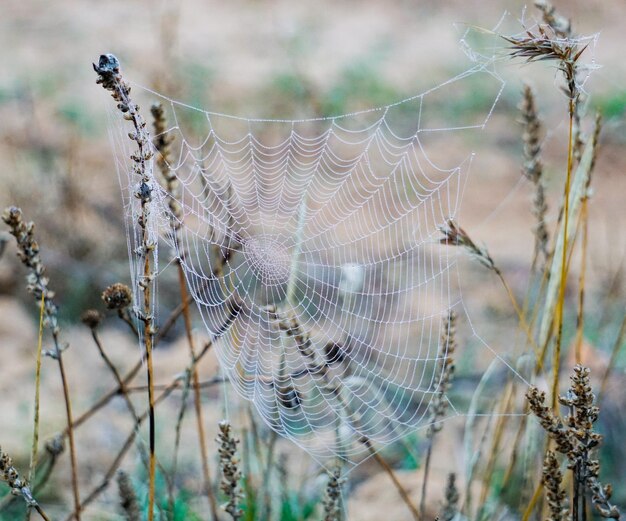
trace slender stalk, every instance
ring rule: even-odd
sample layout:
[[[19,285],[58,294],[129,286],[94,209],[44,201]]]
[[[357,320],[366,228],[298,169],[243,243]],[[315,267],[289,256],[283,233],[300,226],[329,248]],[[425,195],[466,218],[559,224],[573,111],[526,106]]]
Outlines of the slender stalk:
[[[202,468],[205,492],[209,501],[212,518],[218,521],[217,502],[212,489],[208,456],[202,411],[202,406],[198,373],[197,366],[194,366],[191,377],[192,381],[194,396],[194,403],[200,452],[202,463]],[[189,304],[183,269],[179,261],[178,266],[179,282],[181,299],[183,306],[183,317],[192,362],[196,357],[189,310]]]
[[[509,381],[503,394],[501,402],[501,414],[496,425],[488,461],[483,477],[483,484],[480,499],[480,505],[479,512],[483,509],[486,504],[492,477],[495,469],[497,457],[500,449],[500,444],[505,431],[507,421],[510,417],[506,413],[509,411],[513,401],[515,387],[513,381]]]
[[[567,272],[568,233],[569,219],[569,210],[570,190],[573,162],[573,131],[574,113],[575,107],[574,98],[570,98],[569,103],[569,134],[568,149],[567,170],[564,195],[563,238],[563,245],[561,259],[561,267],[559,293],[557,302],[556,317],[556,329],[557,331],[553,355],[552,407],[556,411],[558,408],[558,393],[560,361],[563,332],[563,319]]]
[[[139,427],[149,416],[149,409],[138,418],[137,422],[132,431],[129,435],[122,448],[105,474],[105,476],[97,486],[92,490],[79,507],[81,512],[85,507],[96,499],[107,487],[124,456],[131,447],[133,442],[139,431]],[[180,387],[180,379],[176,378],[164,387],[162,392],[154,401],[155,407],[164,400],[176,389]],[[187,370],[191,372],[200,361],[210,350],[214,341],[218,339],[220,335],[215,335],[212,341],[206,342],[203,348],[194,359]],[[75,515],[76,511],[69,515],[66,521],[70,521]],[[127,387],[127,391],[132,390]],[[147,390],[143,387],[142,391]]]
[[[150,235],[149,222],[151,218],[151,206],[153,185],[151,160],[153,155],[150,143],[150,136],[138,107],[130,97],[130,87],[122,76],[118,59],[113,54],[100,55],[98,64],[93,66],[98,76],[97,82],[110,92],[124,118],[132,123],[134,130],[127,135],[136,144],[136,151],[129,157],[133,162],[132,172],[141,178],[133,195],[140,201],[140,214],[136,223],[140,233],[140,243],[136,251],[138,259],[143,260],[143,273],[138,285],[143,294],[140,310],[135,312],[143,325],[143,341],[145,350],[148,388],[149,434],[149,476],[148,521],[153,521],[154,516],[156,463],[155,431],[156,427],[154,405],[153,372],[153,342],[156,329],[151,308],[151,284],[154,276],[152,272],[151,261],[155,246]]]
[[[120,389],[119,393],[122,395],[133,418],[136,422],[139,419],[135,408],[128,395],[126,385],[122,379],[117,369],[104,350],[99,337],[95,328],[91,328],[92,337],[101,357],[113,375]]]
[[[32,440],[30,464],[27,480],[32,483],[35,477],[36,469],[39,438],[40,395],[41,365],[44,316],[44,294],[42,293],[40,305],[40,317],[36,360],[35,383],[34,412],[33,421],[33,436]]]
[[[34,506],[35,510],[39,513],[40,517],[46,521],[51,521],[50,519],[41,507],[41,506],[37,504],[37,505]]]
[[[79,416],[73,423],[73,427],[76,428],[83,424],[97,412],[108,404],[111,400],[122,392],[122,388],[119,386],[105,394],[86,411]],[[183,312],[184,303],[182,303],[173,310],[165,321],[163,327],[160,328],[154,339],[153,346],[156,346],[166,335],[171,329]],[[125,387],[131,382],[139,372],[143,364],[142,360],[138,360],[122,379]],[[148,389],[141,387],[135,387],[126,389],[130,392],[144,391]],[[191,303],[192,299],[190,294],[185,302]],[[131,321],[130,323],[133,327],[135,334],[138,334]],[[67,429],[63,433],[67,435]]]
[[[392,468],[386,461],[374,448],[368,439],[361,440],[367,448],[374,459],[383,469],[389,476],[402,499],[409,509],[415,521],[420,521],[421,518],[418,510],[411,499],[407,491],[400,481]]]
[[[42,261],[39,252],[39,246],[34,237],[34,224],[30,222],[25,222],[20,209],[15,207],[9,207],[2,213],[2,220],[9,226],[11,234],[15,236],[18,247],[18,255],[23,264],[30,270],[27,289],[37,300],[42,300],[44,308],[44,325],[52,331],[53,349],[45,353],[58,362],[63,391],[67,421],[67,432],[69,440],[70,450],[71,476],[74,503],[77,507],[80,503],[78,487],[76,449],[75,448],[70,393],[62,357],[62,352],[66,346],[62,347],[59,338],[60,330],[57,317],[58,309],[54,301],[54,293],[48,286],[48,279],[45,275],[45,266]]]
[[[57,334],[53,334],[55,344],[58,355],[58,363],[62,384],[65,406],[67,422],[68,425],[67,430],[69,446],[71,469],[72,488],[76,513],[75,520],[80,521],[80,497],[78,488],[77,463],[73,426],[71,403],[69,389],[60,347],[58,344]]]
[[[533,348],[537,356],[539,356],[539,348],[533,336],[530,325],[529,325],[524,312],[520,307],[512,290],[501,271],[497,266],[493,269],[505,289],[519,321],[519,323],[525,334],[529,343]]]
[[[577,316],[576,336],[575,347],[575,363],[580,365],[582,356],[582,347],[584,328],[584,314],[585,292],[585,284],[588,240],[588,200],[586,196],[582,203],[581,211],[582,231],[581,258],[581,265],[579,279],[578,309]]]
[[[543,489],[543,483],[539,482],[527,507],[522,517],[522,521],[529,521],[530,518],[541,496]]]

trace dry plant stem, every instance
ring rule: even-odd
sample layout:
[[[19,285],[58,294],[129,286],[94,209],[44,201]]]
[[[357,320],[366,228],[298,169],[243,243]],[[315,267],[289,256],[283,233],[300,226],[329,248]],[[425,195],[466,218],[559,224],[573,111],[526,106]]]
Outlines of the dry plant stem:
[[[33,436],[32,440],[30,464],[27,480],[32,483],[35,478],[38,453],[39,433],[40,398],[41,365],[42,353],[43,328],[44,320],[44,294],[42,293],[40,305],[40,317],[36,360],[35,383],[35,389],[33,421]]]
[[[369,439],[364,439],[362,441],[378,464],[380,465],[389,476],[401,497],[409,509],[415,521],[420,521],[421,518],[418,510],[411,499],[408,493],[396,475],[393,469],[379,453],[373,447]]]
[[[514,294],[511,288],[504,277],[504,275],[498,267],[494,267],[493,271],[496,273],[506,291],[511,302],[520,324],[526,336],[528,341],[533,348],[537,356],[539,356],[539,348],[533,336],[530,325],[529,325],[524,312],[520,307]]]
[[[487,465],[483,477],[483,485],[481,493],[479,513],[483,509],[486,504],[493,474],[495,470],[497,459],[499,453],[501,441],[506,429],[506,423],[510,417],[506,414],[510,409],[513,404],[514,394],[515,387],[511,379],[507,384],[501,400],[501,414],[497,422]]]
[[[579,279],[579,294],[575,351],[575,359],[577,364],[581,363],[583,335],[584,331],[584,314],[585,294],[587,259],[589,217],[588,213],[589,199],[589,190],[591,179],[591,174],[587,180],[585,192],[582,197],[581,215],[580,219],[582,226],[581,265]],[[591,164],[590,171],[593,171],[596,160],[598,143],[600,131],[602,127],[602,119],[599,113],[596,116],[594,133],[591,139],[594,146],[594,157]],[[579,136],[576,142],[578,150],[578,144],[584,144]],[[577,116],[579,111],[576,111]]]
[[[212,487],[208,456],[202,411],[202,406],[197,365],[195,365],[191,375],[194,394],[194,402],[198,436],[200,448],[200,454],[202,461],[202,469],[204,482],[205,492],[209,501],[212,518],[217,521],[218,520],[217,503]],[[183,315],[186,333],[192,362],[196,357],[192,331],[187,292],[183,270],[181,264],[178,263],[179,280],[181,299],[183,306]]]
[[[219,384],[223,384],[226,380],[221,376],[217,376],[207,380],[203,381],[199,381],[198,385],[200,389],[206,389],[214,387]],[[143,392],[147,391],[147,386],[145,385],[139,386],[127,387],[126,390],[128,393],[132,393]],[[175,390],[181,389],[184,391],[185,387],[184,382],[179,377],[175,382]],[[155,382],[154,387],[155,390],[164,390],[168,388],[172,384],[156,384]]]
[[[564,205],[563,236],[564,238],[561,261],[561,270],[559,292],[556,314],[556,328],[557,330],[553,356],[552,408],[556,411],[558,408],[558,393],[560,361],[563,331],[563,319],[567,272],[568,233],[569,217],[569,208],[571,177],[573,162],[573,141],[574,99],[570,98],[569,105],[569,132],[568,151],[567,170],[564,194]]]
[[[587,257],[588,235],[588,199],[586,196],[582,203],[581,212],[582,230],[581,259],[581,263],[579,279],[578,308],[576,324],[575,357],[575,362],[580,365],[582,356],[582,348],[584,328],[584,318],[585,286],[586,264]]]
[[[108,404],[110,400],[117,396],[122,392],[122,388],[118,386],[104,395],[86,411],[82,414],[74,421],[73,426],[75,428],[83,424],[99,410]],[[154,339],[153,346],[156,346],[169,331],[176,321],[181,316],[183,309],[183,302],[178,307],[174,309],[166,320],[163,327],[159,329],[157,334]],[[135,377],[139,372],[143,364],[140,359],[126,374],[123,378],[124,385],[127,386]],[[129,392],[144,391],[148,389],[141,387],[135,388],[127,388]],[[186,301],[188,304],[192,302],[192,298],[190,294]],[[135,334],[138,334],[131,321],[128,325],[131,325]],[[63,433],[67,436],[67,428]]]
[[[541,497],[541,494],[543,490],[543,483],[539,482],[527,507],[522,517],[522,521],[529,521],[530,517],[531,517],[534,510]]]
[[[153,358],[152,353],[155,328],[151,307],[151,283],[153,276],[150,259],[155,246],[149,234],[149,224],[152,197],[151,160],[153,154],[150,148],[150,137],[138,107],[130,98],[130,87],[123,78],[120,72],[119,62],[115,56],[109,54],[100,56],[98,65],[94,65],[94,69],[98,76],[98,81],[106,90],[110,91],[125,119],[131,122],[134,128],[134,132],[129,133],[129,138],[136,143],[136,152],[130,156],[134,164],[132,170],[140,179],[135,195],[140,201],[141,213],[137,222],[141,236],[138,258],[143,260],[143,277],[138,286],[143,293],[142,309],[136,314],[143,324],[143,339],[146,357],[149,411],[149,445],[150,449],[148,511],[148,521],[153,521],[154,517],[156,461],[154,396],[153,381]]]
[[[100,483],[89,493],[80,506],[81,512],[91,503],[106,489],[126,454],[131,447],[139,431],[139,427],[149,416],[149,410],[139,416],[136,424],[125,441],[122,447],[109,467]],[[175,380],[154,400],[154,407],[160,403],[171,394],[171,393],[177,386],[177,380]],[[75,516],[75,511],[65,520],[69,521]]]
[[[75,508],[77,512],[75,517],[77,521],[80,521],[80,498],[78,488],[77,465],[76,452],[75,447],[74,432],[72,426],[72,411],[68,383],[62,358],[62,354],[58,345],[58,339],[53,334],[58,353],[58,363],[62,382],[68,428],[67,429],[72,476],[72,487],[73,491]]]
[[[554,239],[553,256],[548,269],[548,278],[542,306],[538,342],[541,347],[541,353],[536,368],[537,374],[542,369],[554,330],[556,321],[555,310],[558,305],[558,298],[561,288],[560,280],[561,262],[565,243],[570,244],[570,251],[575,238],[573,233],[574,229],[570,226],[567,235],[567,242],[564,232],[563,224],[564,218],[562,212],[560,220],[561,225]],[[569,219],[578,221],[581,207],[593,163],[596,145],[593,140],[588,140],[572,181],[568,206],[570,215]],[[571,255],[571,251],[566,255],[566,259]]]
[[[149,411],[145,411],[142,415],[138,417],[137,423],[131,432],[101,481],[84,500],[80,508],[82,510],[92,502],[107,488],[109,483],[127,452],[132,446],[133,442],[139,431],[139,426],[149,417]],[[164,388],[163,392],[155,399],[154,403],[155,407],[164,400],[176,389],[180,387],[180,380],[176,378]],[[196,364],[208,353],[212,346],[212,342],[207,342],[188,369],[188,371],[192,371]],[[67,519],[67,521],[71,520],[75,513],[72,513]]]
[[[23,264],[28,268],[30,272],[27,278],[28,284],[27,289],[37,300],[42,299],[44,304],[45,314],[44,320],[46,327],[51,329],[53,341],[53,348],[48,354],[58,362],[62,385],[66,413],[67,427],[70,449],[71,476],[73,496],[75,506],[80,505],[80,499],[78,487],[77,465],[75,445],[74,441],[71,402],[68,383],[63,362],[62,353],[63,349],[59,339],[59,328],[57,320],[57,307],[54,301],[54,293],[48,286],[49,281],[45,275],[45,267],[39,254],[39,247],[34,237],[34,224],[24,222],[20,208],[10,207],[2,215],[2,220],[9,226],[11,234],[15,236],[18,247],[18,255]]]
[[[539,356],[539,348],[533,337],[532,333],[522,310],[519,306],[515,297],[502,272],[490,255],[487,249],[476,244],[464,229],[459,226],[453,218],[447,218],[445,225],[438,227],[444,237],[439,242],[444,245],[457,246],[464,248],[468,253],[485,267],[495,273],[498,277],[506,290],[520,324],[526,335],[530,344]]]
[[[119,372],[106,353],[103,348],[99,337],[95,328],[91,328],[92,337],[101,357],[113,375],[119,387],[120,391],[134,420],[137,422],[138,416],[135,408],[128,395],[125,384],[120,376]]]
[[[451,386],[455,368],[453,358],[456,347],[456,313],[450,309],[443,319],[443,331],[438,352],[437,376],[439,383],[429,406],[429,425],[426,436],[428,440],[422,485],[419,513],[421,519],[425,519],[425,506],[430,466],[436,434],[442,429],[441,421],[445,416],[448,404],[446,394]]]

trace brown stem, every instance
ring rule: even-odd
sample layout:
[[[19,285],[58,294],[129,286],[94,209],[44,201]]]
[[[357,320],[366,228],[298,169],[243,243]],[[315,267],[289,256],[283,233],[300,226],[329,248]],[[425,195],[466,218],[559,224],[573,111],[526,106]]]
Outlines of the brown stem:
[[[138,419],[136,424],[133,428],[133,430],[125,442],[122,448],[109,468],[100,484],[96,486],[79,507],[79,508],[68,517],[66,521],[70,521],[76,514],[76,512],[84,510],[86,506],[95,500],[100,493],[105,490],[123,458],[130,448],[139,431],[139,427],[149,416],[149,410],[143,413]],[[175,379],[165,387],[163,391],[154,401],[154,408],[171,394],[176,389],[181,385],[179,379]],[[212,346],[212,342],[207,342],[203,349],[193,361],[188,370],[192,371],[199,362]]]
[[[140,426],[149,416],[149,408],[138,419],[136,424],[124,443],[120,450],[99,484],[92,490],[79,507],[79,509],[74,511],[65,521],[69,521],[75,516],[77,511],[82,511],[100,495],[107,487],[124,457],[130,448],[139,431]],[[170,395],[177,385],[176,379],[154,400],[154,407]]]
[[[57,334],[53,333],[55,348],[62,384],[65,406],[67,422],[67,432],[69,443],[69,449],[71,469],[71,478],[75,512],[76,510],[75,520],[80,521],[80,497],[78,487],[77,462],[75,442],[74,438],[71,402],[68,383],[63,362],[61,349],[58,340]]]
[[[376,452],[369,439],[365,438],[363,442],[375,460],[385,471],[389,476],[401,497],[409,509],[415,521],[420,521],[421,517],[417,509],[413,503],[408,493],[396,475],[392,468],[380,454]]]
[[[36,504],[33,508],[38,512],[42,519],[43,519],[46,521],[51,521],[50,519],[41,507],[40,505]]]
[[[582,204],[581,211],[582,234],[581,255],[581,265],[579,279],[579,284],[578,307],[576,332],[575,353],[575,363],[580,365],[582,356],[582,347],[584,328],[584,314],[585,292],[585,285],[588,239],[588,200],[585,194]]]
[[[560,360],[563,331],[563,318],[567,271],[567,263],[569,212],[569,205],[571,178],[573,163],[573,130],[574,112],[575,108],[574,99],[570,97],[569,106],[569,137],[568,150],[567,171],[564,194],[563,247],[561,262],[561,276],[557,306],[557,332],[553,357],[552,408],[556,411],[558,407],[558,392]]]
[[[434,436],[428,440],[428,444],[424,466],[424,475],[422,485],[420,504],[419,511],[421,519],[425,519],[425,507],[426,497],[428,478],[429,474],[434,442]]]
[[[539,349],[533,337],[532,332],[523,312],[519,305],[511,288],[504,277],[503,272],[497,267],[493,267],[494,271],[503,285],[512,304],[519,321],[520,325],[524,331],[528,340],[528,341],[535,351],[536,355],[539,356]]]
[[[113,375],[118,385],[119,393],[122,394],[126,402],[128,409],[136,422],[138,418],[136,410],[128,395],[126,386],[119,373],[119,372],[106,353],[103,348],[98,335],[96,329],[92,327],[91,331],[93,340],[96,345],[100,355]]]
[[[86,411],[74,421],[73,427],[75,428],[81,425],[102,408],[107,405],[109,401],[122,392],[122,388],[119,386],[113,389],[104,395]],[[154,346],[156,346],[168,332],[182,313],[182,304],[172,311],[166,320],[164,326],[160,328],[154,339]],[[134,366],[129,370],[123,378],[124,385],[127,386],[135,377],[139,372],[143,364],[142,360],[138,360]],[[134,328],[134,324],[130,321],[130,325]],[[128,392],[132,389],[127,388]],[[134,390],[140,389],[136,387]],[[191,302],[191,296],[189,301]],[[132,329],[136,332],[136,329]]]
[[[197,365],[195,365],[192,374],[192,382],[193,386],[195,411],[202,464],[202,468],[205,490],[210,506],[212,518],[216,521],[218,520],[217,506],[217,502],[211,486],[211,480],[206,442],[203,423],[201,398]],[[179,281],[181,300],[183,306],[182,310],[191,359],[192,361],[196,358],[189,308],[189,302],[183,269],[179,261],[178,266]]]

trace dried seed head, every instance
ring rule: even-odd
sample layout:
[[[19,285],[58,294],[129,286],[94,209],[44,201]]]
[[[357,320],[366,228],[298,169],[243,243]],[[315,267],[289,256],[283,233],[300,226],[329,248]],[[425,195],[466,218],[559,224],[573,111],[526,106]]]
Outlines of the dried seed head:
[[[117,480],[120,500],[120,504],[124,513],[124,516],[127,521],[141,521],[141,513],[135,491],[131,482],[130,478],[127,473],[120,469],[117,474]]]
[[[328,473],[328,480],[325,491],[325,495],[323,501],[324,510],[323,517],[323,521],[340,521],[341,517],[341,487],[344,480],[341,477],[341,471],[339,466]]]
[[[565,507],[566,493],[562,487],[562,475],[557,458],[555,453],[551,451],[547,451],[543,466],[542,477],[542,482],[545,488],[547,501],[550,512],[550,516],[547,521],[565,521],[568,517],[568,511]]]
[[[217,440],[219,446],[218,450],[220,459],[220,465],[222,473],[220,488],[227,498],[227,503],[223,505],[223,509],[231,516],[233,520],[237,521],[243,516],[243,512],[239,505],[243,496],[240,490],[239,484],[242,474],[239,468],[239,459],[237,455],[237,447],[239,440],[233,436],[229,421],[224,420],[219,423],[219,430]]]
[[[122,310],[129,306],[132,302],[132,293],[129,287],[121,283],[116,283],[106,288],[102,294],[102,299],[107,309],[114,310]]]
[[[542,126],[537,111],[534,93],[530,86],[526,85],[520,107],[524,129],[523,137],[524,149],[524,162],[522,170],[523,175],[535,185],[535,194],[533,200],[533,214],[537,220],[534,228],[535,244],[534,261],[536,262],[540,254],[545,263],[549,255],[549,235],[546,225],[547,205],[545,195],[545,188],[543,180],[543,165],[541,161],[541,130]]]
[[[45,442],[45,447],[46,451],[52,456],[55,457],[63,453],[65,449],[64,436],[60,434]]]
[[[546,404],[546,397],[545,393],[532,385],[527,392],[526,397],[531,410],[537,418],[543,428],[551,438],[555,441],[558,452],[567,455],[572,453],[575,441],[571,433],[564,424],[562,420],[556,416]]]
[[[436,387],[434,391],[434,395],[429,405],[429,427],[427,433],[427,437],[432,438],[442,427],[441,421],[444,417],[446,413],[448,402],[446,394],[452,383],[454,371],[454,362],[453,358],[456,347],[456,314],[451,309],[444,318],[440,349],[438,355],[438,362]]]
[[[3,452],[0,446],[0,481],[5,481],[10,488],[13,495],[21,495],[28,505],[34,506],[38,505],[31,493],[28,482],[20,477],[19,473],[13,465],[12,458],[7,453]]]
[[[545,403],[545,394],[534,387],[530,388],[526,395],[531,409],[548,435],[556,442],[556,450],[567,456],[569,469],[573,471],[576,482],[590,491],[593,503],[601,517],[619,519],[620,513],[616,506],[610,503],[611,491],[610,485],[603,486],[599,481],[600,463],[593,456],[593,450],[601,441],[602,437],[592,429],[599,414],[599,408],[594,405],[594,397],[590,382],[590,370],[577,364],[571,377],[572,384],[565,395],[559,397],[559,403],[570,411],[563,421]],[[544,483],[557,495],[555,462],[547,458],[544,467]],[[553,519],[562,519],[557,516],[558,498],[555,494],[554,503]]]
[[[442,513],[442,521],[452,521],[456,516],[458,512],[458,504],[460,497],[460,495],[456,485],[456,475],[453,473],[449,473],[445,493],[445,501]]]
[[[466,232],[451,218],[447,218],[445,225],[439,227],[440,232],[445,236],[439,242],[445,245],[460,246],[466,249],[470,255],[474,257],[487,268],[496,271],[495,263],[489,254],[486,248],[476,245]]]
[[[18,248],[18,256],[23,264],[28,268],[29,272],[27,276],[27,290],[35,299],[39,306],[43,297],[44,309],[44,325],[52,330],[54,336],[58,335],[59,329],[57,318],[58,309],[54,301],[54,292],[48,288],[49,280],[45,275],[46,270],[39,253],[39,247],[34,237],[34,223],[24,221],[21,209],[14,207],[5,208],[1,219],[8,225],[10,233],[15,237]]]
[[[567,38],[572,36],[572,31],[571,20],[564,17],[559,14],[551,3],[545,0],[536,0],[535,5],[542,13],[543,21],[553,29],[558,37],[563,38]]]
[[[96,329],[100,324],[104,316],[98,311],[94,309],[89,309],[82,313],[80,318],[82,323],[91,329]]]

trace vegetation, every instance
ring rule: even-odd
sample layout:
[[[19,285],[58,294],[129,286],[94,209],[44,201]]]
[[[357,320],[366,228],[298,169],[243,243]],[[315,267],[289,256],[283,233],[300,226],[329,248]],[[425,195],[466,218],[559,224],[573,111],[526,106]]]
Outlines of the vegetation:
[[[170,233],[176,243],[182,217],[175,195],[181,188],[167,167],[170,143],[161,137],[168,124],[160,104],[151,107],[152,128],[143,118],[149,116],[136,104],[115,56],[103,55],[94,67],[99,83],[111,94],[128,127],[141,211],[136,217],[141,234],[134,255],[142,270],[135,291],[119,281],[103,289],[100,309],[82,309],[81,320],[115,386],[95,399],[91,407],[76,415],[64,359],[67,348],[53,291],[34,226],[17,207],[8,207],[1,216],[15,242],[19,259],[26,271],[27,289],[38,309],[41,323],[35,361],[31,460],[16,463],[0,448],[0,481],[6,494],[0,500],[0,519],[84,519],[257,521],[346,520],[346,501],[354,488],[339,467],[311,472],[303,480],[277,449],[277,435],[262,431],[252,411],[240,423],[223,420],[208,427],[205,393],[228,383],[218,374],[203,381],[197,368],[211,350],[220,333],[200,345],[193,329],[192,299],[181,266],[186,252],[171,253],[177,272],[169,314],[157,321],[152,308],[151,282],[156,275],[155,247],[148,229],[153,195],[145,167],[154,152],[168,195]],[[525,295],[517,294],[495,256],[451,217],[441,228],[440,243],[449,248],[462,248],[501,286],[519,325],[509,338],[519,333],[524,339],[524,349],[510,357],[515,368],[530,358],[529,380],[536,384],[526,389],[512,373],[501,382],[501,392],[492,399],[488,421],[469,423],[464,428],[482,432],[474,461],[448,475],[444,488],[428,482],[432,464],[447,455],[438,453],[439,433],[446,428],[447,394],[455,392],[455,360],[461,343],[453,311],[444,316],[438,371],[441,383],[429,407],[428,431],[412,435],[388,450],[380,450],[366,436],[358,441],[371,453],[368,472],[383,472],[413,520],[545,519],[555,521],[621,517],[617,502],[626,500],[626,493],[617,481],[615,501],[610,481],[624,461],[603,462],[603,399],[611,389],[611,377],[620,360],[626,325],[622,307],[610,321],[620,323],[605,370],[597,374],[584,365],[584,337],[603,329],[587,319],[588,290],[585,274],[588,252],[590,196],[599,149],[601,117],[587,118],[579,79],[586,48],[567,21],[547,2],[536,3],[543,21],[520,36],[503,36],[512,60],[555,63],[568,117],[566,167],[561,169],[562,195],[555,222],[550,222],[542,128],[536,93],[528,85],[522,92],[520,106],[523,152],[521,173],[533,191],[530,227],[535,238]],[[280,75],[275,85],[296,104],[307,103],[322,111],[342,112],[351,97],[353,83],[364,84],[375,103],[387,98],[386,87],[364,64],[348,71],[327,95],[318,95],[296,75]],[[74,435],[118,398],[131,424],[119,448],[111,453],[106,469],[84,469]],[[63,430],[39,447],[41,358],[51,358],[58,367],[65,411]],[[187,345],[188,359],[185,372],[165,382],[156,378],[152,353],[177,326]],[[110,343],[101,333],[106,311],[143,350],[129,355],[123,364],[110,355]],[[314,360],[305,326],[275,310],[280,333],[295,338],[303,357]],[[200,473],[191,477],[181,449],[186,443],[184,424],[190,402],[193,406],[195,459]],[[59,491],[60,501],[50,491],[53,475],[69,472],[69,495]],[[174,426],[175,440],[165,448],[157,436],[159,423]],[[242,303],[234,298],[226,307],[223,329],[242,312]],[[602,102],[612,118],[624,107],[620,95]],[[325,368],[344,353],[336,344],[325,349]],[[293,387],[281,394],[290,407],[299,407],[299,391]],[[228,251],[217,251],[212,268],[217,273],[228,261]],[[409,488],[405,476],[420,467],[419,490]],[[570,276],[572,259],[580,257],[582,268],[575,285]],[[177,414],[162,406],[177,397]],[[572,307],[576,324],[567,323],[566,310]],[[116,479],[119,493],[114,501],[109,489]],[[132,449],[136,449],[138,465],[128,461]],[[146,386],[135,382],[144,369]],[[0,243],[0,255],[14,247]],[[210,437],[217,438],[216,450],[211,453]],[[98,476],[96,482],[84,478],[89,471]],[[67,456],[69,467],[58,465]],[[148,446],[142,441],[147,427]],[[76,118],[70,107],[67,118]]]

